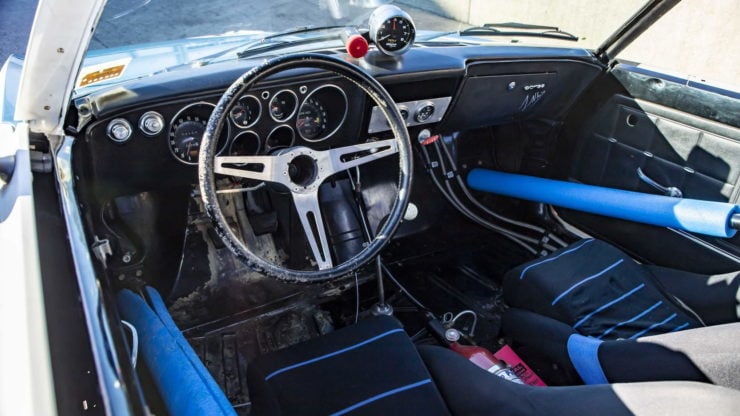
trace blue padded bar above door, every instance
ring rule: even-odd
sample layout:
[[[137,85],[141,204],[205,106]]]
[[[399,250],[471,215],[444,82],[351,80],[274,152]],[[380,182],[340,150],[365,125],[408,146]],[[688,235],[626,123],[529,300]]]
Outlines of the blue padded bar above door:
[[[477,190],[534,201],[546,203],[566,208],[653,225],[669,227],[719,237],[733,237],[736,232],[730,225],[732,216],[740,212],[740,206],[727,203],[664,196],[541,178],[517,174],[513,174],[478,168],[473,170],[468,174],[467,181],[470,187]]]

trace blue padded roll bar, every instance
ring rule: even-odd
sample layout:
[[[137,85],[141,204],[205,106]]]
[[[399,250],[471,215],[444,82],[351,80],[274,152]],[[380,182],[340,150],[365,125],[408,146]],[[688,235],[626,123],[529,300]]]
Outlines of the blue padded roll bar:
[[[474,189],[558,206],[591,213],[643,223],[674,228],[719,237],[732,237],[737,232],[733,228],[740,210],[740,206],[727,203],[663,196],[541,178],[523,175],[506,173],[479,168],[471,170],[467,178],[468,185]]]
[[[122,318],[132,324],[137,330],[140,340],[140,354],[150,371],[169,413],[175,415],[236,415],[235,411],[223,393],[177,328],[166,310],[159,294],[151,288],[146,288],[155,308],[150,307],[143,298],[129,290],[123,290],[117,294],[117,300]]]

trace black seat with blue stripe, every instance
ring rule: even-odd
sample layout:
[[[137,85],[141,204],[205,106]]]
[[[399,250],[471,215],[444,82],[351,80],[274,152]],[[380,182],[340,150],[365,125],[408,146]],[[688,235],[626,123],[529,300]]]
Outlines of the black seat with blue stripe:
[[[723,375],[725,368],[737,368],[739,360],[740,325],[737,321],[737,302],[735,298],[740,284],[739,272],[716,276],[707,276],[638,263],[620,250],[600,240],[587,239],[511,270],[504,276],[504,297],[511,309],[504,315],[503,330],[518,341],[539,351],[567,368],[571,368],[588,384],[637,381],[680,380],[708,381],[740,389],[740,378]],[[674,349],[662,340],[698,339],[697,332],[709,339],[703,347],[687,345]],[[708,364],[706,357],[713,355],[717,358]]]
[[[728,388],[693,382],[653,382],[555,387],[536,387],[517,384],[490,374],[450,349],[428,345],[416,347],[395,318],[384,316],[365,319],[356,324],[312,340],[256,358],[248,365],[248,379],[253,415],[268,415],[492,415],[522,416],[563,414],[576,415],[691,415],[706,412],[715,415],[732,415],[740,405],[740,392]]]
[[[448,415],[449,411],[414,345],[396,320],[389,317],[374,317],[361,321],[360,325],[352,326],[275,353],[268,354],[250,362],[248,369],[248,383],[254,414],[260,415],[361,414],[401,414]]]

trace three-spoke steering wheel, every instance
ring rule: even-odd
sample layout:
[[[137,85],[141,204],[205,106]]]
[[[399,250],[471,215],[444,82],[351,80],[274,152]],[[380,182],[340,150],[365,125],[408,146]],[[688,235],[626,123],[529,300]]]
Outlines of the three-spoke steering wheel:
[[[318,282],[340,277],[363,265],[376,256],[389,240],[402,220],[409,199],[412,168],[411,143],[403,118],[387,91],[372,77],[351,63],[329,56],[317,54],[294,54],[271,59],[240,76],[223,94],[210,117],[201,144],[198,168],[198,176],[201,195],[207,213],[212,220],[216,231],[227,247],[247,266],[268,276],[291,282]],[[335,73],[354,83],[372,99],[386,118],[394,135],[393,139],[364,142],[326,150],[317,150],[304,146],[295,146],[270,155],[242,156],[216,156],[218,137],[231,109],[237,100],[259,81],[279,72],[298,68],[314,68]],[[283,185],[288,189],[317,266],[316,270],[293,270],[260,257],[240,239],[228,224],[220,205],[215,184],[215,174],[224,175]],[[318,194],[319,186],[330,177],[341,172],[398,153],[399,171],[396,196],[389,213],[372,240],[365,245],[361,251],[341,264],[334,264],[323,219],[332,212],[321,212]]]

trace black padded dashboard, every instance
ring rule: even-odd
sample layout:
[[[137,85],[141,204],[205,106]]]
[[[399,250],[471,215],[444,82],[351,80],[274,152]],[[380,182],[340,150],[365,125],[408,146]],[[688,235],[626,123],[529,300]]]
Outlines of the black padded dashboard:
[[[530,118],[561,119],[572,102],[605,69],[590,53],[582,49],[506,46],[463,46],[415,47],[400,58],[390,58],[371,52],[364,59],[353,62],[378,79],[398,102],[450,96],[451,102],[441,122],[426,127],[436,131],[457,131]],[[195,184],[197,167],[177,161],[170,150],[168,133],[174,118],[184,107],[198,102],[215,103],[226,88],[240,75],[258,64],[261,60],[233,61],[163,73],[96,90],[75,99],[74,106],[82,113],[88,113],[93,121],[76,134],[84,139],[86,164],[97,196],[102,199],[164,187],[183,187]],[[284,72],[263,82],[251,93],[260,99],[265,91],[268,98],[262,101],[263,116],[255,125],[245,130],[231,123],[230,142],[240,133],[249,130],[259,137],[264,151],[270,150],[265,141],[275,128],[283,126],[293,130],[295,139],[291,145],[307,144],[320,148],[344,145],[368,138],[368,122],[371,106],[363,93],[350,83],[332,74],[309,68]],[[296,133],[296,114],[280,123],[263,115],[270,97],[285,89],[294,92],[301,103],[313,91],[327,84],[342,90],[346,98],[346,116],[337,130],[319,143],[307,143]],[[136,128],[140,116],[149,110],[162,114],[167,125],[162,133],[152,137],[144,135]],[[107,138],[106,125],[115,118],[126,118],[135,129],[133,137],[124,143],[117,143]],[[343,59],[351,60],[339,51],[327,51]],[[420,128],[410,131],[413,138]]]
[[[405,55],[393,58],[371,51],[361,60],[355,60],[338,51],[326,52],[356,64],[386,85],[449,78],[459,78],[466,75],[471,63],[529,62],[564,61],[589,65],[601,68],[602,64],[586,50],[566,48],[508,46],[463,46],[417,47],[410,49]],[[260,63],[262,59],[232,61],[163,73],[130,81],[123,85],[94,91],[75,99],[75,106],[88,108],[93,116],[101,118],[122,110],[146,103],[211,93],[220,93],[242,74]],[[320,71],[312,69],[302,69],[286,72],[270,79],[264,84],[280,83],[287,79],[302,79],[320,76]],[[480,75],[480,71],[471,74]]]

